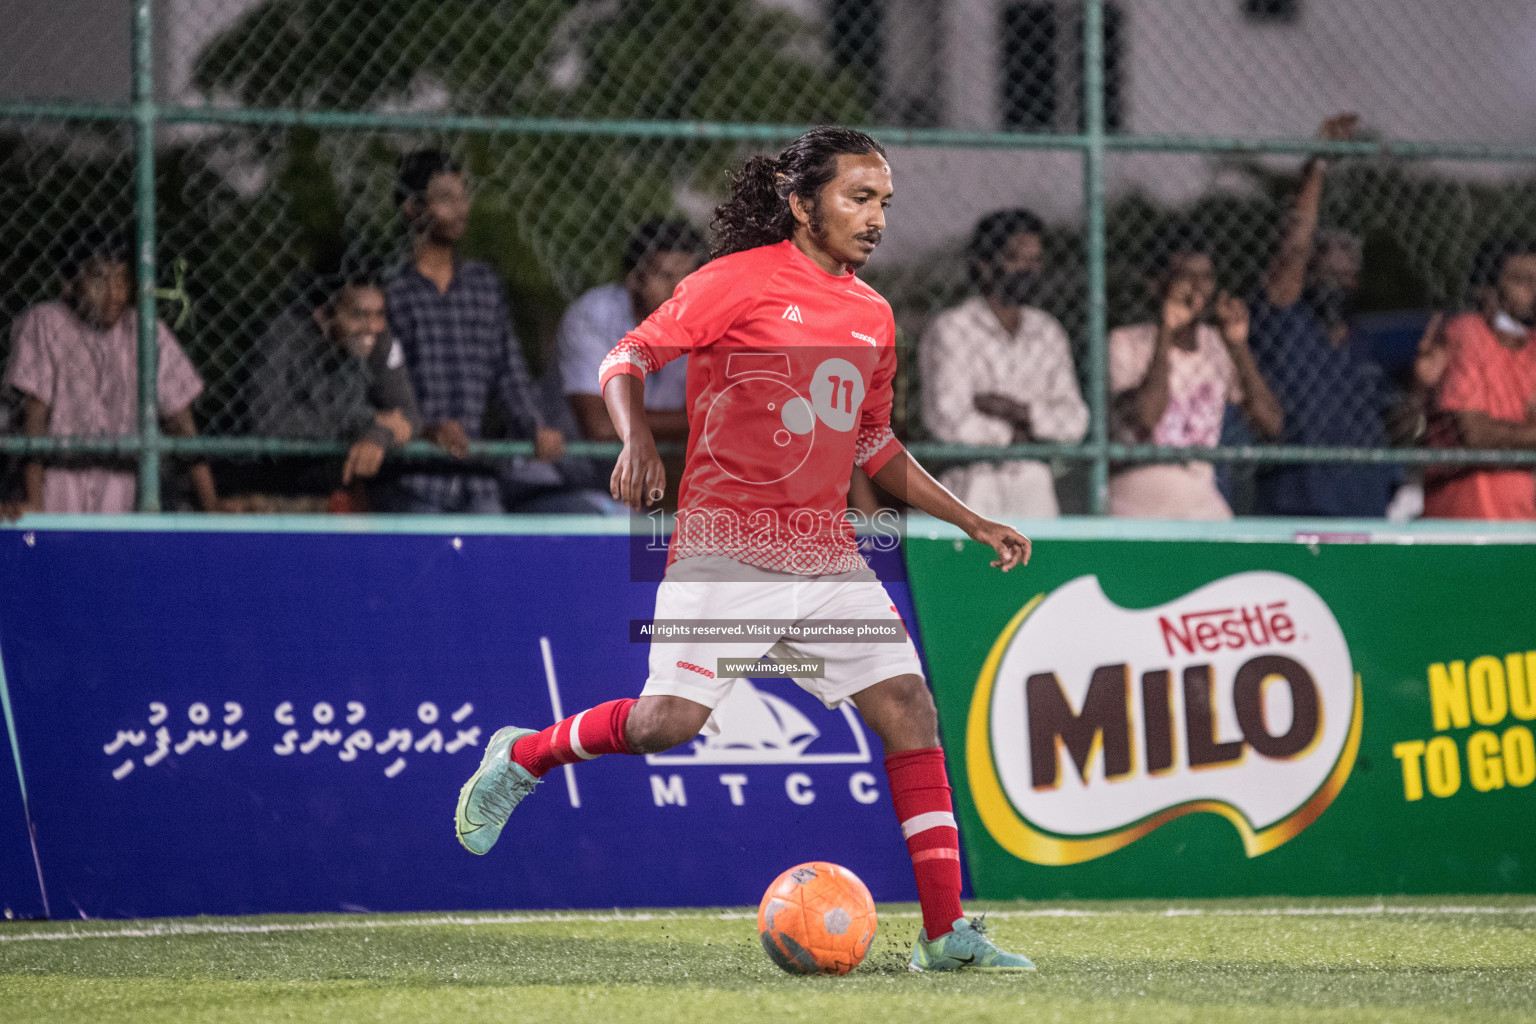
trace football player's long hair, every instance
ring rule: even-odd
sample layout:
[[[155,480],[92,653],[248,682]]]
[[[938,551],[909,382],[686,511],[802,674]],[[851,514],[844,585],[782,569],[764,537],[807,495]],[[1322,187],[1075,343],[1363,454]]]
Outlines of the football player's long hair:
[[[795,222],[788,200],[794,194],[810,207],[815,204],[822,189],[836,176],[839,155],[862,155],[873,152],[885,156],[885,149],[869,134],[843,127],[819,125],[797,138],[776,157],[762,155],[751,157],[733,177],[730,197],[715,209],[712,221],[713,239],[710,254],[713,258],[756,247],[778,243],[791,237]]]

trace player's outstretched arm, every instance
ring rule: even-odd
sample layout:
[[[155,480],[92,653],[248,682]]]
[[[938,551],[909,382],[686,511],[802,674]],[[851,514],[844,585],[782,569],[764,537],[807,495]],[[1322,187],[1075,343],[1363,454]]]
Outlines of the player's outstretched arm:
[[[1011,527],[986,519],[974,512],[937,481],[904,450],[890,458],[871,478],[889,493],[923,512],[957,526],[973,539],[993,547],[999,557],[989,564],[1006,572],[1016,566],[1028,564],[1032,542]]]
[[[603,398],[614,426],[624,444],[610,482],[610,496],[639,511],[659,500],[664,495],[666,482],[664,465],[657,451],[644,409],[644,379],[627,373],[617,373],[609,380],[603,391]]]

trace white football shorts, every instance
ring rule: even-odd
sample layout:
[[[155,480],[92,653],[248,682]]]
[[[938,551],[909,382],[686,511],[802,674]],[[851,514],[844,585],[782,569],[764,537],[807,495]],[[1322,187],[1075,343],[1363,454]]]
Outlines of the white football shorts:
[[[758,568],[721,556],[706,555],[680,559],[668,568],[657,594],[654,619],[744,623],[771,620],[838,620],[887,623],[902,623],[894,604],[872,569],[812,578]],[[859,692],[885,679],[904,674],[924,675],[914,643],[902,628],[900,642],[794,640],[770,635],[737,640],[651,639],[649,673],[642,695],[676,695],[716,709],[740,677],[721,678],[717,670],[721,659],[742,660],[824,659],[824,677],[792,679],[832,710]]]

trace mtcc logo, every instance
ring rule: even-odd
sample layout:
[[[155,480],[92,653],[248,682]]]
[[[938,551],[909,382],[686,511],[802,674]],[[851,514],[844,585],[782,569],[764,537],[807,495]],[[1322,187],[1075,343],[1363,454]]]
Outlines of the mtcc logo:
[[[1272,572],[1245,572],[1221,579],[1158,608],[1121,609],[1105,596],[1096,577],[1081,577],[1029,602],[998,636],[978,678],[967,725],[967,766],[978,811],[991,836],[1017,857],[1038,864],[1063,865],[1092,860],[1128,845],[1178,816],[1196,812],[1219,813],[1239,831],[1249,857],[1265,853],[1299,834],[1326,809],[1350,775],[1360,743],[1363,712],[1359,685],[1342,631],[1326,603],[1294,577]]]
[[[699,737],[678,751],[645,756],[647,764],[656,767],[727,767],[735,770],[718,774],[718,783],[725,788],[733,805],[746,805],[750,778],[740,768],[782,766],[868,765],[873,759],[870,744],[858,716],[846,704],[833,712],[807,701],[801,706],[773,688],[785,688],[781,681],[757,684],[743,678],[735,680],[724,700],[716,708]],[[870,806],[880,801],[879,779],[869,770],[855,770],[833,782],[824,770],[814,776],[803,771],[793,771],[783,778],[784,797],[801,807],[816,802],[819,794],[833,800],[851,799],[858,805]],[[656,806],[688,805],[688,787],[682,774],[651,775],[652,796]]]
[[[746,679],[738,679],[709,719],[702,734],[679,752],[646,755],[648,765],[744,765],[868,763],[872,760],[869,744],[857,714],[845,705],[837,712],[813,712],[823,721],[820,727],[789,699],[754,685]],[[836,733],[823,736],[823,729]]]

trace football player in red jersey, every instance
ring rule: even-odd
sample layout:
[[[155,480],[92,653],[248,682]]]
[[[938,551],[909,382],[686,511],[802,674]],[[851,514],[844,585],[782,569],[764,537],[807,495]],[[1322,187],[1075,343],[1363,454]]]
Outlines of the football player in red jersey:
[[[603,363],[599,387],[624,446],[611,479],[612,496],[641,511],[664,491],[664,470],[643,411],[644,375],[687,353],[689,441],[667,571],[658,591],[655,619],[900,621],[883,587],[862,559],[845,513],[851,470],[858,464],[886,491],[995,549],[994,567],[1007,571],[1028,561],[1031,543],[1014,529],[975,514],[921,468],[893,435],[889,422],[896,362],[894,320],[887,302],[855,275],[880,242],[894,188],[884,150],[872,137],[849,128],[817,127],[775,157],[755,156],[735,176],[730,198],[716,210],[713,261],[683,280],[672,297],[618,344]],[[479,855],[493,846],[514,808],[552,768],[609,753],[642,754],[668,750],[711,728],[711,715],[738,682],[710,671],[722,659],[821,658],[825,676],[795,681],[831,707],[851,702],[882,741],[893,804],[914,865],[924,922],[910,961],[913,970],[1033,970],[1029,959],[1000,949],[962,910],[958,838],[933,701],[912,642],[814,642],[778,634],[737,642],[653,641],[648,678],[639,698],[609,701],[540,731],[506,726],[491,738],[479,769],[462,789],[455,821],[459,840]]]

